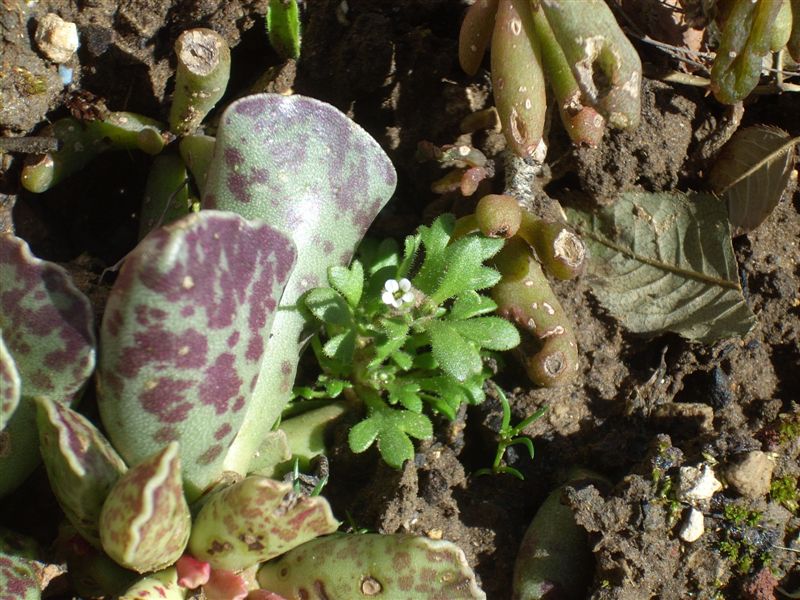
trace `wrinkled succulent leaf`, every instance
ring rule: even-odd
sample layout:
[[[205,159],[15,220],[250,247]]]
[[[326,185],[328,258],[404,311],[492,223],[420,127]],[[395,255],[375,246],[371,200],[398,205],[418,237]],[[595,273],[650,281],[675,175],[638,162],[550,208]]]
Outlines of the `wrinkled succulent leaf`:
[[[192,555],[211,564],[213,569],[241,570],[277,556],[315,537],[336,531],[339,523],[334,519],[327,501],[321,497],[304,497],[295,493],[290,483],[279,482],[265,477],[251,476],[214,494],[204,505],[195,519],[189,546]]]
[[[2,338],[2,331],[0,331],[0,391],[0,432],[4,429],[8,421],[18,406],[20,398],[21,382],[15,363]]]
[[[40,600],[41,594],[33,563],[28,559],[17,556],[0,553],[0,600]]]
[[[255,402],[247,408],[250,415],[228,454],[226,468],[245,472],[265,429],[272,426],[289,400],[302,344],[304,321],[293,307],[304,292],[323,284],[330,266],[347,264],[367,228],[394,191],[396,174],[387,156],[369,135],[335,108],[322,102],[296,95],[287,97],[264,94],[244,98],[233,103],[223,114],[217,134],[217,142],[203,199],[204,207],[234,211],[250,218],[261,218],[290,235],[298,248],[298,263],[288,283],[273,325],[273,332],[254,396]]]
[[[211,574],[211,566],[208,562],[199,560],[188,554],[184,554],[175,564],[175,568],[177,572],[177,581],[180,586],[189,589],[195,589],[207,583]]]
[[[7,351],[13,359],[21,381],[21,396],[46,395],[58,401],[67,402],[83,385],[93,371],[95,356],[95,341],[93,329],[93,312],[88,299],[75,287],[66,271],[53,263],[35,258],[24,241],[12,235],[0,235],[0,328]]]
[[[69,521],[84,538],[95,546],[100,546],[99,519],[103,504],[112,486],[127,469],[126,465],[104,437],[88,419],[65,406],[43,397],[35,398],[41,452],[52,490]]]
[[[222,471],[223,455],[242,424],[254,388],[269,335],[270,323],[296,255],[291,240],[265,223],[249,222],[236,215],[204,210],[153,232],[128,255],[109,298],[101,329],[102,354],[98,371],[99,407],[103,422],[116,449],[129,464],[135,464],[172,441],[180,441],[181,460],[187,493],[194,497],[217,479]]]
[[[779,201],[789,182],[795,158],[795,144],[799,139],[790,140],[788,133],[778,128],[767,126],[754,126],[737,130],[723,148],[709,174],[710,185],[715,192],[727,201],[729,217],[735,235],[749,232],[756,228],[767,218]]]
[[[279,555],[315,537],[336,531],[339,525],[325,499],[320,496],[311,497],[296,495],[291,484],[253,475],[216,493],[205,503],[195,519],[188,549],[195,557],[210,563],[213,569],[242,570]]]
[[[174,567],[150,574],[136,582],[121,595],[117,600],[185,600],[188,595],[188,590],[179,585],[177,579],[177,572]]]
[[[178,444],[173,442],[158,453],[128,470],[117,482],[111,490],[103,506],[100,518],[100,532],[102,547],[108,555],[121,565],[141,573],[158,570],[175,562],[182,554],[188,541],[191,527],[191,516],[182,489]]]
[[[316,598],[347,599],[375,597],[390,598],[412,597],[416,600],[432,600],[436,598],[447,598],[452,600],[485,599],[485,594],[479,587],[462,550],[450,542],[406,535],[352,534],[338,534],[311,541],[293,550],[278,560],[263,565],[258,574],[258,582],[261,587],[290,598]]]
[[[744,300],[738,277],[738,269],[730,238],[730,228],[725,205],[711,195],[697,194],[691,196],[675,193],[646,193],[630,192],[619,197],[614,205],[592,213],[571,209],[567,211],[568,218],[586,242],[590,258],[588,266],[593,292],[603,305],[630,330],[639,333],[656,334],[671,330],[689,339],[709,342],[728,337],[745,335],[753,326],[756,319]]]

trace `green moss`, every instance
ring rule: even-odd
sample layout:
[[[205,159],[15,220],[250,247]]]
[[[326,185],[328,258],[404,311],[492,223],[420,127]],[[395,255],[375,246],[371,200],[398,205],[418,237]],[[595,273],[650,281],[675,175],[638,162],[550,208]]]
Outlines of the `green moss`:
[[[729,521],[731,524],[739,526],[754,526],[758,524],[762,517],[762,513],[758,511],[750,510],[743,505],[730,503],[726,505],[723,510],[723,515],[726,521]]]
[[[44,78],[35,75],[30,71],[21,67],[14,67],[15,79],[14,84],[17,90],[23,95],[28,96],[42,94],[48,89]]]
[[[778,426],[779,440],[781,445],[786,445],[792,443],[798,438],[800,438],[800,415],[796,414],[788,414],[786,415],[782,415]]]
[[[797,477],[792,475],[788,475],[773,480],[770,490],[770,495],[773,501],[778,502],[793,513],[796,513],[800,505],[798,502],[798,484]]]

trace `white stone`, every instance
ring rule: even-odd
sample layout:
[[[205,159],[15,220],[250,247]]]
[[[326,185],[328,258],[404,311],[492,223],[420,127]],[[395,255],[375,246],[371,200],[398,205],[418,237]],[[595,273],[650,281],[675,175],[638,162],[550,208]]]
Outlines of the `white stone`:
[[[711,498],[714,494],[722,489],[722,484],[715,476],[714,472],[708,464],[702,464],[698,467],[681,467],[679,474],[679,478],[677,494],[678,499],[692,503],[705,501]]]
[[[701,511],[692,507],[689,510],[680,528],[678,535],[684,541],[690,543],[695,541],[703,535],[704,531],[704,516]]]
[[[80,45],[76,23],[65,21],[53,13],[48,13],[39,21],[35,34],[35,40],[42,53],[53,62],[59,64],[69,61]]]

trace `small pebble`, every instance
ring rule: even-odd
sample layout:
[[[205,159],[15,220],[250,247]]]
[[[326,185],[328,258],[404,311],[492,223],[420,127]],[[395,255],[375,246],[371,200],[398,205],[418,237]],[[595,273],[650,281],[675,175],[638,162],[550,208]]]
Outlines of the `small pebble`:
[[[66,21],[54,13],[48,13],[39,21],[35,34],[35,41],[40,50],[48,59],[57,64],[64,63],[70,60],[80,46],[77,27],[75,23]]]
[[[702,464],[698,467],[681,467],[679,473],[679,478],[677,494],[678,499],[692,503],[699,502],[703,502],[710,499],[714,494],[722,489],[722,484],[715,476],[713,469],[706,464]]]
[[[747,453],[737,461],[727,466],[724,472],[724,477],[727,483],[737,492],[745,498],[754,499],[760,498],[769,493],[775,462],[771,454],[756,449]]]
[[[691,507],[688,512],[680,528],[678,535],[684,541],[690,543],[695,541],[703,535],[704,531],[704,516],[702,512],[695,508]]]

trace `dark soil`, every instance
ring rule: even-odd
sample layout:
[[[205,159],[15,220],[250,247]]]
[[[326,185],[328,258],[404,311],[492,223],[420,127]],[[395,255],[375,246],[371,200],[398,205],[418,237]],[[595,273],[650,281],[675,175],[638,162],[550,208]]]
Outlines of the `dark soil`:
[[[605,476],[614,484],[604,491],[588,486],[565,495],[595,554],[595,574],[587,599],[773,598],[778,580],[787,591],[798,588],[797,549],[800,519],[767,495],[749,499],[727,487],[706,511],[706,534],[691,545],[677,538],[683,506],[675,506],[663,485],[681,466],[716,461],[718,474],[749,450],[771,451],[775,464],[773,479],[800,474],[797,458],[800,451],[800,196],[788,192],[763,227],[734,241],[748,303],[758,317],[758,326],[745,338],[704,346],[668,334],[651,340],[628,333],[596,303],[585,280],[553,285],[575,325],[581,353],[580,375],[572,385],[557,389],[532,389],[523,371],[511,359],[495,380],[511,394],[514,423],[546,404],[546,415],[527,429],[536,446],[535,460],[510,451],[507,461],[526,476],[523,482],[508,475],[473,477],[473,471],[492,464],[501,407],[495,398],[463,412],[455,422],[438,421],[435,440],[419,445],[416,459],[397,472],[379,461],[376,451],[354,456],[346,448],[347,422],[333,430],[329,482],[325,492],[339,518],[379,532],[409,532],[452,540],[464,550],[490,599],[509,599],[513,564],[523,533],[542,501],[572,466],[581,465]],[[459,71],[456,50],[463,3],[456,0],[348,0],[345,15],[340,0],[306,2],[303,55],[297,65],[293,91],[335,104],[379,140],[395,164],[400,179],[396,196],[372,228],[372,235],[401,237],[438,211],[461,210],[470,200],[435,197],[429,186],[443,172],[414,158],[418,141],[474,143],[501,167],[502,139],[495,133],[460,135],[459,120],[492,103],[486,71],[471,79]],[[64,114],[73,91],[87,90],[113,110],[130,110],[164,118],[174,67],[171,48],[178,33],[195,25],[215,28],[234,46],[231,97],[281,62],[269,47],[262,20],[266,1],[168,0],[43,0],[32,4],[4,2],[0,11],[0,133],[21,136]],[[645,80],[642,125],[633,132],[607,134],[599,149],[572,149],[554,123],[551,133],[547,194],[565,204],[588,197],[604,203],[628,188],[652,191],[699,189],[715,137],[727,118],[726,110],[700,89]],[[0,177],[0,225],[27,239],[36,255],[65,264],[101,308],[109,284],[99,277],[135,244],[137,208],[149,159],[140,155],[108,154],[48,193],[36,196],[17,190],[19,159],[6,157]],[[27,40],[36,17],[52,11],[78,24],[83,45],[73,63],[75,80],[67,89]],[[759,97],[746,107],[744,124],[771,123],[800,136],[800,104],[792,94]],[[744,532],[724,516],[730,504],[763,514],[758,526]],[[756,559],[745,567],[728,553],[731,539],[748,543]],[[490,185],[499,191],[503,186],[500,175]],[[651,49],[641,48],[645,62]]]

